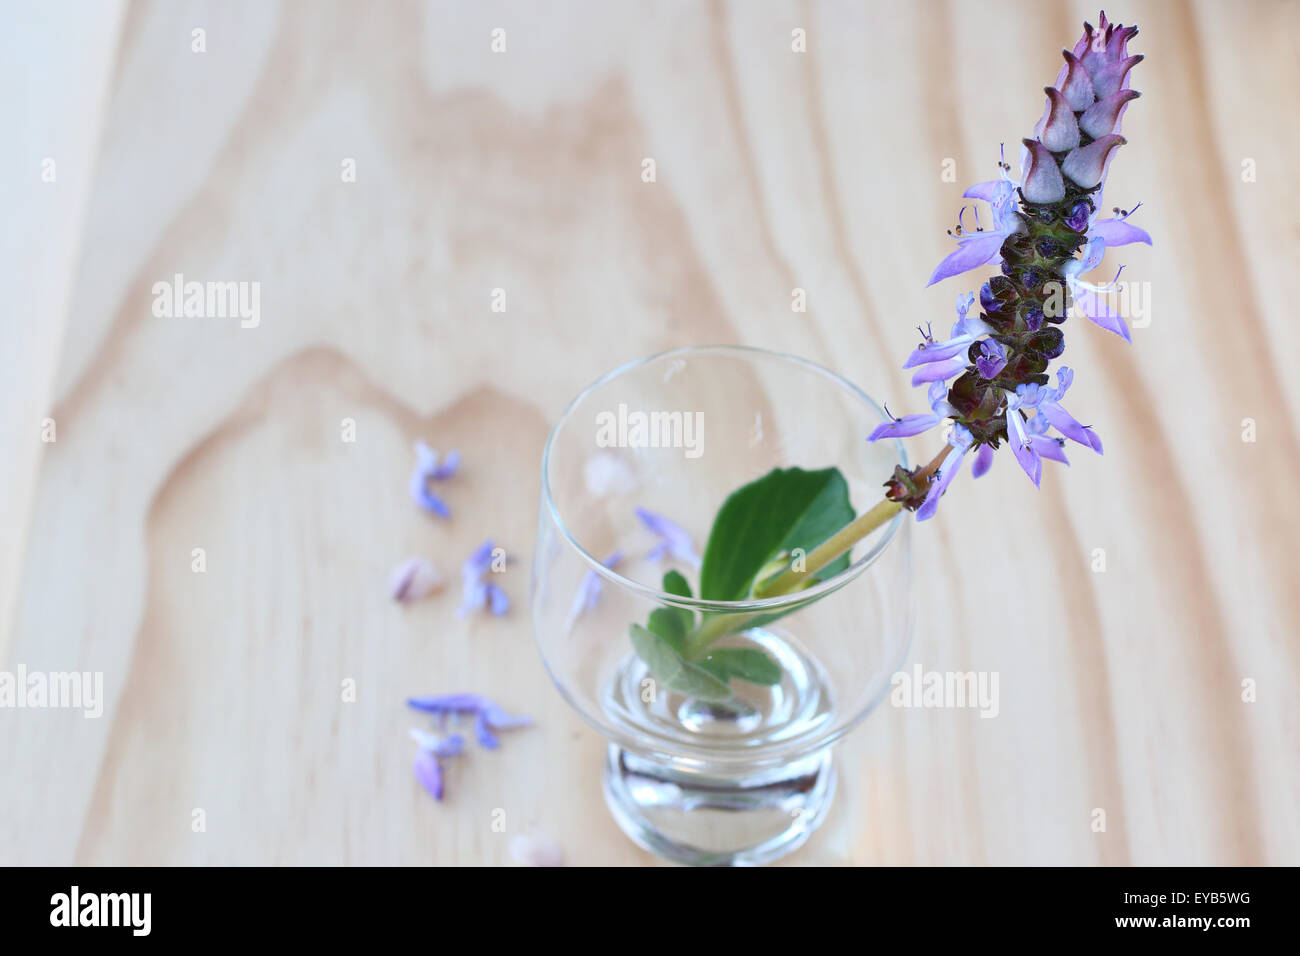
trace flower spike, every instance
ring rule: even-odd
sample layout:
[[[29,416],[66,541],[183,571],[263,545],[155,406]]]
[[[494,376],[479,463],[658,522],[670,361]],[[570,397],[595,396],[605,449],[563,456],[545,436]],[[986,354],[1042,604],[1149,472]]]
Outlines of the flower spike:
[[[1140,94],[1129,88],[1133,70],[1144,58],[1127,50],[1138,29],[1109,21],[1103,13],[1096,28],[1088,23],[1072,49],[1063,50],[1064,63],[1052,87],[1046,87],[1047,105],[1021,155],[1022,179],[1015,182],[1005,161],[999,163],[1000,177],[969,188],[963,197],[991,205],[994,228],[971,235],[957,228],[958,247],[935,268],[931,283],[989,264],[1001,272],[958,300],[959,319],[947,341],[936,341],[929,333],[905,361],[916,385],[927,385],[931,413],[893,417],[870,433],[869,440],[910,437],[951,422],[947,449],[925,468],[894,470],[885,495],[925,520],[933,515],[968,454],[973,455],[972,475],[979,478],[990,470],[995,452],[1005,443],[1035,486],[1041,483],[1043,460],[1069,465],[1064,446],[1067,440],[1101,453],[1103,444],[1091,427],[1081,424],[1061,403],[1074,378],[1071,368],[1060,366],[1053,389],[1048,366],[1065,351],[1062,329],[1072,306],[1090,321],[1129,340],[1127,324],[1104,301],[1119,277],[1101,286],[1083,278],[1100,266],[1107,249],[1152,238],[1128,220],[1132,210],[1099,219],[1107,170],[1117,147],[1127,142],[1120,131],[1125,110]]]

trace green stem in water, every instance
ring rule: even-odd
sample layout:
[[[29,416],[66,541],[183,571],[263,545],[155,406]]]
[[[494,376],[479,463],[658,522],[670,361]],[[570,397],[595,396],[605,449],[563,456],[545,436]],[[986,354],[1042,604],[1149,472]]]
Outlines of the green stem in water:
[[[855,519],[804,557],[801,570],[790,568],[756,585],[753,595],[756,600],[792,593],[807,587],[813,576],[848,551],[858,542],[896,515],[902,508],[902,502],[884,499]],[[688,659],[698,659],[712,643],[723,636],[743,630],[748,622],[762,616],[763,612],[740,614],[719,614],[706,618],[699,629],[688,636],[684,650]],[[920,486],[926,485],[950,452],[951,446],[946,445],[914,478]]]

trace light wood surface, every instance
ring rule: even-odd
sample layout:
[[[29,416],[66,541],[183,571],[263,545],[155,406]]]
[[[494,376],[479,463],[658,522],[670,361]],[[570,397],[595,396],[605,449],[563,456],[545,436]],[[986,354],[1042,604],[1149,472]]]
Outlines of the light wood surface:
[[[960,280],[924,289],[968,184],[996,176],[997,147],[1030,133],[1065,46],[1097,11],[1075,3],[591,3],[52,3],[6,8],[6,194],[4,377],[0,667],[104,672],[105,710],[97,721],[58,710],[0,710],[0,863],[508,863],[510,835],[541,829],[577,864],[650,864],[617,830],[600,798],[601,743],[548,683],[530,633],[527,593],[541,450],[549,427],[577,389],[619,363],[679,344],[737,342],[798,353],[842,373],[900,412],[922,407],[899,366],[923,321],[946,331]],[[930,669],[999,673],[1000,713],[882,708],[840,746],[841,789],[828,824],[790,862],[826,864],[1300,864],[1300,647],[1297,385],[1288,361],[1300,351],[1295,95],[1300,83],[1296,2],[1229,3],[1128,3],[1107,12],[1140,26],[1138,89],[1106,192],[1157,239],[1109,254],[1149,291],[1151,318],[1129,345],[1080,321],[1066,325],[1074,413],[1101,433],[1107,452],[1049,472],[1037,493],[1004,455],[981,482],[958,479],[936,520],[916,530],[918,629],[910,660]],[[435,805],[413,780],[406,694],[479,690],[538,723],[451,766],[446,803]],[[262,321],[154,318],[151,287],[172,277],[260,282]],[[457,618],[459,562],[487,536],[518,557],[503,582],[515,605],[507,619]],[[404,491],[416,437],[465,454],[449,524],[418,513]],[[389,568],[420,552],[452,579],[445,594],[403,609],[385,596]],[[808,312],[790,311],[794,287],[807,289]],[[41,182],[43,158],[57,159],[57,182]],[[807,30],[807,53],[791,52],[793,29]],[[206,53],[192,53],[192,29],[206,30]],[[506,53],[489,49],[495,27],[505,28]]]

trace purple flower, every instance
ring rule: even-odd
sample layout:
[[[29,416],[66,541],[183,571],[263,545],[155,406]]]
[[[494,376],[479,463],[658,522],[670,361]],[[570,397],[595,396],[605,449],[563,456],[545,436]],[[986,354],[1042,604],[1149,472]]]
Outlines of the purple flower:
[[[1031,417],[1025,421],[1025,430],[1029,438],[1030,446],[1039,457],[1057,461],[1068,466],[1069,462],[1063,449],[1065,439],[1048,435],[1050,424],[1046,417],[1040,414]]]
[[[489,699],[478,694],[463,693],[447,695],[409,698],[406,703],[409,707],[439,716],[444,726],[448,716],[473,716],[475,723],[475,734],[480,745],[487,749],[497,749],[499,741],[492,731],[508,730],[529,726],[533,723],[531,717],[510,715],[501,707]]]
[[[459,755],[463,751],[464,741],[460,735],[454,734],[444,739],[427,732],[412,727],[410,734],[420,746],[414,764],[414,771],[417,779],[435,799],[441,801],[444,795],[444,778],[441,760]]]
[[[490,609],[494,615],[501,616],[508,612],[509,599],[503,590],[497,585],[488,581],[487,576],[492,570],[495,549],[492,540],[487,540],[462,565],[463,586],[463,602],[457,613],[461,618],[475,610]]]
[[[1061,404],[1074,376],[1068,367],[1058,369],[1055,388],[1048,387],[1050,365],[1064,350],[1064,337],[1056,326],[1068,319],[1061,308],[1065,292],[1088,320],[1129,340],[1126,323],[1107,306],[1103,296],[1116,287],[1119,274],[1102,286],[1082,278],[1100,266],[1107,248],[1152,240],[1146,232],[1128,222],[1131,212],[1116,209],[1113,217],[1099,218],[1108,166],[1125,140],[1120,129],[1125,111],[1139,94],[1129,88],[1132,70],[1143,58],[1126,51],[1137,29],[1111,23],[1102,15],[1098,29],[1086,24],[1082,38],[1068,51],[1031,137],[1022,140],[1021,181],[1012,180],[1005,158],[999,164],[1001,178],[972,186],[964,196],[991,205],[994,229],[982,230],[977,209],[975,234],[966,233],[959,214],[958,249],[942,259],[930,282],[995,263],[1001,272],[983,284],[977,301],[983,312],[972,317],[974,295],[958,298],[959,320],[948,340],[937,343],[929,333],[903,366],[915,369],[913,385],[927,384],[931,413],[896,417],[872,431],[870,441],[916,435],[950,420],[949,451],[934,475],[896,468],[886,495],[925,519],[932,515],[968,453],[974,451],[973,476],[986,475],[1003,441],[1036,487],[1040,483],[1043,458],[1069,464],[1062,446],[1067,438],[1101,453],[1101,443],[1092,429],[1079,423]]]
[[[416,440],[414,447],[417,459],[409,483],[409,491],[414,501],[426,510],[445,518],[450,517],[450,511],[442,499],[430,492],[428,488],[429,482],[446,480],[456,473],[460,458],[459,451],[451,450],[441,462],[437,453],[421,440]]]
[[[660,560],[666,555],[697,568],[701,567],[701,560],[694,550],[689,534],[683,528],[660,515],[638,507],[635,513],[646,528],[659,537],[659,543],[645,556],[650,560]]]
[[[968,364],[963,355],[978,337],[993,332],[991,328],[978,317],[968,314],[975,300],[974,293],[966,293],[958,297],[956,305],[959,320],[953,325],[949,340],[937,342],[927,333],[923,333],[925,340],[910,354],[903,367],[908,368],[920,367],[911,380],[914,386],[931,382],[943,382],[964,370]]]
[[[989,338],[981,341],[980,346],[980,353],[975,362],[976,367],[982,377],[988,380],[993,380],[1007,364],[1007,356],[1006,349],[994,339]]]
[[[577,618],[582,614],[595,608],[599,600],[602,590],[601,576],[594,570],[588,570],[583,577],[571,608],[566,629],[570,630]],[[613,571],[622,560],[623,556],[621,551],[616,550],[602,562],[603,566]]]
[[[1021,388],[1036,388],[1038,392],[1037,408],[1052,426],[1064,436],[1101,454],[1103,450],[1101,441],[1090,427],[1083,426],[1076,420],[1059,404],[1073,381],[1073,370],[1065,366],[1061,366],[1056,373],[1058,387],[1054,390],[1041,386],[1021,386]]]
[[[967,429],[960,425],[955,425],[949,434],[948,443],[957,453],[950,452],[932,478],[926,497],[916,512],[917,521],[926,520],[934,515],[940,499],[959,471],[962,461],[972,445],[973,437]]]
[[[950,254],[936,267],[926,286],[931,285],[944,279],[996,261],[1003,241],[1010,235],[1024,229],[1016,213],[1015,198],[1015,183],[1004,178],[978,184],[965,191],[964,197],[980,199],[990,203],[993,215],[993,228],[989,230],[978,229],[974,234],[966,234],[961,228],[959,215],[959,245],[957,250]]]
[[[872,442],[889,437],[898,438],[916,435],[935,427],[949,416],[956,414],[947,401],[947,388],[943,382],[934,382],[928,391],[933,413],[927,415],[921,414],[911,415],[893,419],[880,425],[869,435],[867,440]]]
[[[1131,337],[1122,317],[1111,311],[1101,296],[1115,286],[1113,281],[1103,287],[1082,281],[1079,277],[1097,267],[1103,257],[1107,244],[1102,235],[1096,235],[1089,242],[1081,259],[1072,259],[1063,264],[1061,272],[1080,312],[1095,324],[1122,337],[1131,343]]]

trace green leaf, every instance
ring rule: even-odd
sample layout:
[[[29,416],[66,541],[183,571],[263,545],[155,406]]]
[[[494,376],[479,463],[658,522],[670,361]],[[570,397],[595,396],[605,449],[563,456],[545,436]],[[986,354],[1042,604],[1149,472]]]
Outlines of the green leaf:
[[[710,651],[698,665],[723,681],[737,678],[761,685],[770,685],[779,683],[782,673],[781,666],[765,652],[756,648],[725,648]]]
[[[814,471],[792,468],[775,470],[734,492],[724,503],[713,524],[703,558],[700,581],[700,597],[709,600],[740,600],[748,598],[756,578],[779,553],[799,548],[809,552],[855,518],[846,481],[836,467]],[[832,576],[848,566],[848,555],[844,555],[818,573],[814,581]]]
[[[687,634],[695,628],[695,614],[685,608],[661,607],[651,612],[647,625],[649,630],[669,643],[679,654],[684,652]],[[666,573],[663,578],[663,589],[666,593],[684,597],[691,597],[690,585],[680,572],[673,570]]]
[[[688,580],[678,570],[670,570],[664,574],[662,585],[664,592],[682,597],[691,598],[692,594]]]
[[[703,668],[684,659],[664,638],[637,624],[631,624],[630,637],[637,654],[646,664],[652,676],[666,687],[680,692],[690,697],[708,700],[722,700],[732,697],[732,692],[728,684]]]
[[[687,634],[692,622],[690,612],[674,608],[660,607],[650,613],[647,625],[648,630],[664,641],[678,653],[683,653]]]

